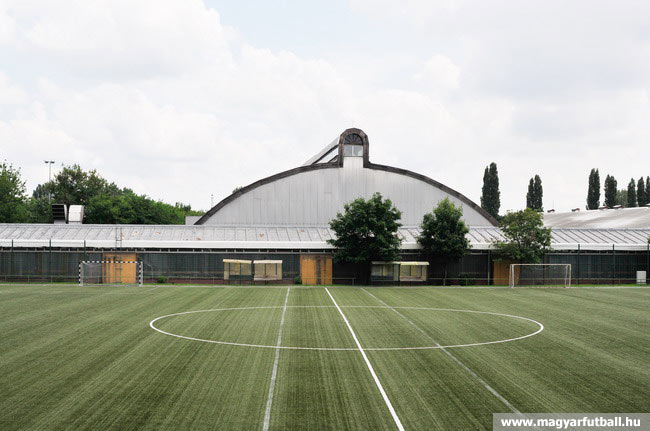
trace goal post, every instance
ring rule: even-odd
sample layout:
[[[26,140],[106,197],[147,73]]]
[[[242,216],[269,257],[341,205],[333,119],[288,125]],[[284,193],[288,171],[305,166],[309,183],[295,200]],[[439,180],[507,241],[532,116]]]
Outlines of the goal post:
[[[122,285],[143,286],[143,263],[138,261],[127,261],[103,260],[101,261],[81,261],[79,264],[79,270],[78,274],[80,286],[97,285],[124,286]]]
[[[529,286],[534,287],[571,287],[571,264],[510,264],[509,287],[525,287]]]

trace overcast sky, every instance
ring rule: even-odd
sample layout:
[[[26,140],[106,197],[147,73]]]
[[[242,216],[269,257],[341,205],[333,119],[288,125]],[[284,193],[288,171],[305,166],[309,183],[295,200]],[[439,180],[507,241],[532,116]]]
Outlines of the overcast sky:
[[[30,193],[37,184],[48,180],[45,159],[95,170],[117,184],[171,203],[181,201],[208,210],[212,193],[216,204],[236,187],[301,164],[348,127],[359,127],[369,135],[371,161],[417,171],[452,187],[478,203],[484,167],[494,160],[499,166],[503,210],[524,208],[528,180],[537,173],[543,178],[545,209],[567,210],[585,205],[588,172],[593,166],[616,177],[621,189],[633,178],[650,175],[650,1],[637,1],[337,0],[311,1],[193,0],[0,0],[0,157],[21,168]]]

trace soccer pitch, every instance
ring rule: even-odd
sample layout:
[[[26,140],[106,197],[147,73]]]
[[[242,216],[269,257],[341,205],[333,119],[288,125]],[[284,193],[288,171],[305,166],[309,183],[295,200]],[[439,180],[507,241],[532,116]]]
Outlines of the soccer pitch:
[[[427,430],[492,429],[492,413],[525,412],[650,412],[650,289],[623,288],[523,289],[475,288],[415,288],[193,287],[189,286],[101,287],[0,285],[0,429],[149,429],[153,430],[312,429]]]

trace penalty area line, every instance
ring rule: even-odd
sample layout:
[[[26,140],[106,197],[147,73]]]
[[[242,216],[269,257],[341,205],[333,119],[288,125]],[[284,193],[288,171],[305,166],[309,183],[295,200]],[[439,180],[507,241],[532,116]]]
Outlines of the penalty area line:
[[[270,424],[270,418],[273,401],[274,390],[277,377],[278,365],[279,363],[280,349],[276,349],[275,354],[268,395],[263,425],[263,431],[268,431]],[[289,287],[286,294],[281,316],[276,346],[280,348],[282,341],[282,336],[289,295],[292,287]]]
[[[393,406],[376,374],[374,369],[347,318],[327,288],[325,290],[334,304],[344,321],[356,344],[358,349],[362,356],[372,376],[374,381],[382,396],[385,403],[388,408],[393,419],[399,431],[404,431],[404,428]]]
[[[514,413],[521,414],[521,412],[515,407],[504,397],[500,394],[482,378],[462,362],[454,355],[438,343],[435,339],[398,310],[388,304],[364,288],[362,290],[386,307],[390,309],[405,320],[416,329],[428,338],[456,363],[460,366],[479,382],[486,389],[502,402],[507,407]]]

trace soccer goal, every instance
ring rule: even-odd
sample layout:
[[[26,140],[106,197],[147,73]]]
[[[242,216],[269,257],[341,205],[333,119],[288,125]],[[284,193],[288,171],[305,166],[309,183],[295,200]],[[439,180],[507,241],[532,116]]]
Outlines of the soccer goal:
[[[509,287],[529,286],[552,287],[571,287],[571,264],[510,264]]]
[[[142,286],[143,282],[143,266],[142,262],[134,261],[112,261],[81,261],[79,264],[79,286],[96,285],[121,285]]]

